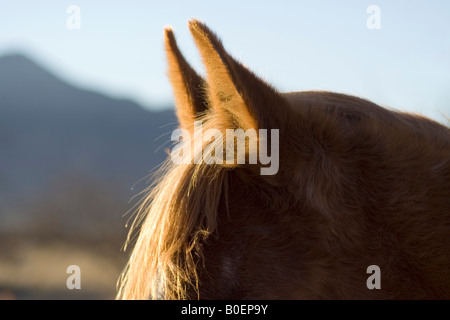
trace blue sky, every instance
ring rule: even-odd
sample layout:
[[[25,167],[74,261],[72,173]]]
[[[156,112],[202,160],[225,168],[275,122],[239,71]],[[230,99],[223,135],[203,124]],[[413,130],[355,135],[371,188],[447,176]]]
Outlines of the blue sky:
[[[52,1],[0,0],[0,56],[14,51],[27,54],[60,76],[77,85],[97,90],[112,96],[132,99],[148,108],[159,108],[173,103],[170,85],[165,76],[166,64],[163,48],[163,27],[169,25],[173,27],[180,46],[188,60],[203,74],[203,68],[187,27],[187,20],[194,17],[203,21],[220,36],[229,52],[281,91],[328,90],[361,96],[384,106],[423,113],[442,121],[439,111],[450,116],[450,1],[441,0],[427,1],[241,1],[94,1],[90,0]],[[69,30],[66,25],[69,15],[66,10],[69,5],[77,5],[80,9],[81,30]],[[380,29],[369,30],[366,23],[370,15],[366,11],[371,4],[380,7]]]

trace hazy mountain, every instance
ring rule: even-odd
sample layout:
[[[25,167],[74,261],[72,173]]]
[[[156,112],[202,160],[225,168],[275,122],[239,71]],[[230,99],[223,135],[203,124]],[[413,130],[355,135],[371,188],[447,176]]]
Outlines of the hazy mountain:
[[[115,190],[126,198],[136,193],[130,191],[133,184],[143,178],[167,156],[162,147],[156,152],[158,148],[170,140],[170,132],[174,129],[175,119],[173,111],[151,112],[130,101],[114,99],[98,93],[75,87],[50,73],[31,60],[21,55],[0,56],[0,217],[11,219],[11,208],[26,204],[32,204],[44,194],[56,196],[64,185],[73,183],[81,185],[101,184]]]

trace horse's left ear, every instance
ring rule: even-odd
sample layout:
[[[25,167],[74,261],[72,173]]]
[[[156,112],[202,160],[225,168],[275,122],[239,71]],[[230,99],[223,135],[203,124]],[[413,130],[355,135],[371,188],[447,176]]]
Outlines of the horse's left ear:
[[[168,26],[165,30],[165,47],[168,64],[168,76],[173,88],[177,115],[181,128],[193,131],[194,122],[199,115],[205,111],[207,105],[204,92],[205,88],[204,79],[196,73],[183,56],[177,45],[172,29]]]
[[[275,129],[290,119],[289,113],[290,109],[288,104],[282,96],[273,88],[229,55],[225,50],[221,42],[213,32],[204,24],[196,20],[189,21],[189,27],[206,67],[209,104],[209,108],[230,126],[246,129]]]

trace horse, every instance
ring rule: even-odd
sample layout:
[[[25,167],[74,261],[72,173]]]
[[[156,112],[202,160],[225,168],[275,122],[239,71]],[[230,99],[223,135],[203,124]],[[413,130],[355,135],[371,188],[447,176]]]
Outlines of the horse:
[[[188,161],[176,164],[168,159],[140,202],[127,242],[135,244],[128,262],[118,281],[117,299],[442,299],[450,299],[450,128],[421,115],[391,110],[359,97],[324,91],[308,91],[281,93],[229,54],[216,34],[200,21],[190,20],[189,28],[206,69],[206,76],[199,75],[183,57],[170,27],[165,28],[165,48],[168,64],[167,74],[173,89],[179,127],[191,133],[194,140],[199,134],[194,123],[200,122],[204,129],[213,129],[223,133],[229,129],[278,130],[279,170],[274,174],[261,174],[266,164],[259,160],[255,163],[210,163],[193,161],[202,151],[228,149],[220,139],[210,139],[183,155]],[[252,156],[251,140],[262,140],[261,135],[246,137],[245,158]]]

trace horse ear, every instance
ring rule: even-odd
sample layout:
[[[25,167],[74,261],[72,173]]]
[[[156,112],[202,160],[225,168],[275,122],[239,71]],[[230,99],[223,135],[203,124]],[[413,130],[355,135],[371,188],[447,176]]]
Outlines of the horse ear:
[[[204,79],[196,73],[194,69],[190,66],[181,53],[177,45],[172,29],[170,27],[165,29],[165,47],[168,64],[168,77],[173,88],[177,115],[181,128],[191,130],[193,130],[195,118],[206,109],[206,103],[204,91],[205,83]]]
[[[189,24],[190,30],[202,57],[208,77],[208,96],[211,109],[229,125],[245,129],[251,128],[256,129],[261,128],[268,129],[277,128],[289,118],[289,105],[277,91],[229,55],[225,50],[221,42],[213,32],[205,24],[193,19]]]

